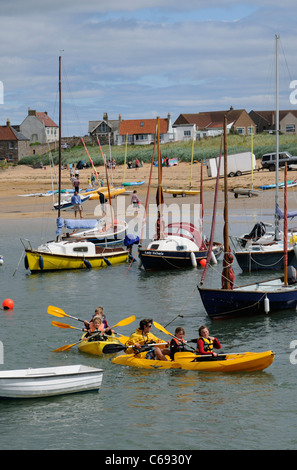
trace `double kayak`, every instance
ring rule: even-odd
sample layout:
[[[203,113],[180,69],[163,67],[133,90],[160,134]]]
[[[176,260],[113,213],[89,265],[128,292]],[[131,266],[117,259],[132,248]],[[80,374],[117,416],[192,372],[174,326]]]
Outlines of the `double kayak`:
[[[81,352],[97,356],[104,354],[108,354],[117,353],[123,349],[123,345],[128,338],[125,336],[121,336],[118,338],[113,335],[109,337],[104,341],[93,340],[91,336],[90,339],[84,339],[85,335],[84,334],[78,345],[78,348]]]
[[[176,353],[173,360],[163,361],[147,359],[145,357],[147,353],[118,355],[112,359],[113,363],[132,367],[148,369],[179,369],[206,372],[221,372],[225,373],[236,372],[251,372],[264,370],[271,365],[274,359],[275,355],[272,350],[258,353],[252,352],[236,353],[232,354],[220,355],[216,358],[209,356],[199,356],[191,352],[182,352]]]

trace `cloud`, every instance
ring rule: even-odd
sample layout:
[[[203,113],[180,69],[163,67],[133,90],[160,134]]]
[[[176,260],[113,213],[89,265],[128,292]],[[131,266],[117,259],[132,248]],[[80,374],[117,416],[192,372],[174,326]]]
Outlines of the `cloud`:
[[[289,109],[289,81],[297,78],[295,54],[296,48],[295,20],[297,7],[293,1],[287,0],[285,9],[275,0],[250,1],[242,4],[232,0],[222,2],[217,0],[203,1],[149,0],[124,2],[113,0],[106,5],[94,0],[83,2],[65,0],[45,2],[15,0],[2,5],[0,24],[0,55],[1,59],[0,78],[4,86],[4,104],[0,105],[0,117],[1,125],[9,117],[12,123],[19,124],[26,116],[28,107],[46,110],[56,120],[58,80],[58,56],[62,54],[64,119],[73,122],[74,113],[69,110],[72,102],[81,123],[77,126],[71,124],[70,135],[87,131],[88,121],[102,118],[104,111],[115,120],[120,112],[123,118],[150,117],[155,113],[162,117],[170,112],[174,121],[182,113],[196,112],[232,106],[249,110],[272,107],[274,91],[274,61],[275,33],[281,33],[280,55],[285,54],[280,60],[283,77],[281,84],[281,105]]]

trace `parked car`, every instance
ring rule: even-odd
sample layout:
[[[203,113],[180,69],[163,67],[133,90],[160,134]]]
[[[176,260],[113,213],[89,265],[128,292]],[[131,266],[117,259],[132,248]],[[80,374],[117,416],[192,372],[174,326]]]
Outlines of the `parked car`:
[[[62,149],[70,149],[70,145],[67,143],[62,143],[61,146]]]
[[[270,171],[275,171],[276,167],[276,153],[270,153],[262,156],[262,168],[266,168]],[[293,164],[297,164],[297,156],[292,156],[289,152],[285,151],[286,152],[279,152],[279,167],[281,167],[285,166],[286,161],[288,165]]]

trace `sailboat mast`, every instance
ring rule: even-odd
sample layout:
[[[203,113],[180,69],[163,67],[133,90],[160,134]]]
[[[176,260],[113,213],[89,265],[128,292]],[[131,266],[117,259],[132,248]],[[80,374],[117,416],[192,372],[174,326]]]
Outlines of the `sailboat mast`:
[[[61,213],[61,113],[62,115],[61,108],[61,56],[59,56],[59,158],[58,187],[58,217],[60,217]]]
[[[276,111],[275,122],[276,144],[276,182],[275,203],[275,207],[279,206],[278,205],[279,195],[279,186],[278,188],[279,180],[279,83],[278,60],[278,47],[279,35],[277,34],[275,35],[276,43],[276,84],[275,89],[276,87]],[[280,239],[279,232],[279,217],[275,212],[275,239],[278,240]]]
[[[230,290],[229,267],[228,255],[229,253],[229,231],[228,210],[228,189],[227,176],[228,172],[227,165],[228,158],[227,145],[227,118],[228,117],[224,116],[224,264],[227,268],[225,274],[225,288]]]

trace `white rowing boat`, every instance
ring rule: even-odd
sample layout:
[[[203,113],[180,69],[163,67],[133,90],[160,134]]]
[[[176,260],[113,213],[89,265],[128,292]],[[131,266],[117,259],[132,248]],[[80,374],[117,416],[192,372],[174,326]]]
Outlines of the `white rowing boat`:
[[[0,398],[29,398],[46,397],[93,390],[99,390],[102,382],[103,374],[103,370],[82,365],[72,365],[68,366],[63,366],[31,369],[9,370],[0,372]]]

